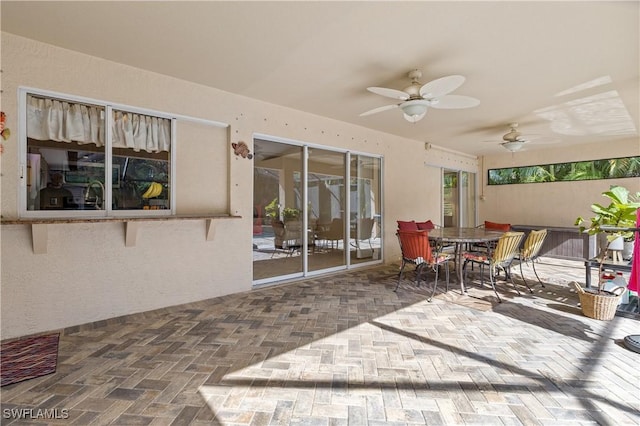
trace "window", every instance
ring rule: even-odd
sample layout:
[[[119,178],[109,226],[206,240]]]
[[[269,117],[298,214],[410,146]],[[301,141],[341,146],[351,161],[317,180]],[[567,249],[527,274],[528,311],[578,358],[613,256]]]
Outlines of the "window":
[[[73,100],[24,92],[26,109],[26,156],[23,161],[26,166],[23,210],[29,216],[72,216],[77,215],[104,216],[126,211],[131,214],[167,214],[171,212],[172,188],[171,182],[172,146],[172,119],[141,113],[93,101]]]
[[[508,168],[488,169],[488,185],[494,185],[553,182],[562,181],[575,181],[619,178],[640,177],[640,156],[628,157],[564,163]]]

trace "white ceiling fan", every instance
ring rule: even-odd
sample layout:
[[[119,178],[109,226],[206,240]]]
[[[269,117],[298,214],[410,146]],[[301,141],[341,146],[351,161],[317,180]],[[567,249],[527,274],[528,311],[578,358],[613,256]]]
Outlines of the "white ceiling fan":
[[[481,102],[477,99],[467,96],[449,94],[461,86],[465,82],[465,77],[458,75],[452,75],[433,80],[423,85],[419,80],[422,76],[421,70],[412,70],[408,74],[412,84],[402,90],[379,87],[370,87],[366,89],[373,93],[402,101],[396,104],[387,105],[364,112],[359,116],[366,116],[392,109],[398,108],[402,110],[406,120],[415,123],[424,117],[429,107],[440,109],[457,109],[475,107]]]
[[[558,141],[554,139],[543,140],[542,136],[538,135],[524,135],[518,131],[518,123],[510,123],[509,126],[510,129],[508,133],[504,134],[502,137],[503,142],[499,142],[500,145],[507,150],[513,153],[519,151],[528,143],[534,141],[537,143],[554,143]],[[494,143],[496,141],[490,141]]]

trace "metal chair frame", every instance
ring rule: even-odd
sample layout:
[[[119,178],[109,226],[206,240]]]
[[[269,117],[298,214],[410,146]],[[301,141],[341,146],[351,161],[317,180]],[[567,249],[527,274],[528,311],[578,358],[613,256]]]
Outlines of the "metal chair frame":
[[[416,283],[419,287],[423,274],[426,273],[425,268],[431,268],[435,273],[435,279],[431,295],[428,299],[429,303],[434,296],[437,288],[439,273],[439,266],[443,265],[447,266],[447,262],[452,261],[452,256],[448,254],[440,254],[437,249],[433,251],[429,242],[427,230],[409,231],[398,230],[397,234],[402,254],[402,263],[396,287],[393,292],[398,290],[403,275],[404,269],[407,264],[411,264],[416,265]],[[449,268],[445,266],[446,286],[446,291],[448,291],[449,281]]]
[[[367,241],[370,247],[371,252],[373,258],[374,250],[371,240],[373,233],[373,229],[375,225],[375,218],[363,218],[358,220],[355,228],[351,229],[350,236],[355,242],[351,244],[359,250],[361,249],[360,245],[360,241]]]
[[[470,252],[464,254],[463,272],[466,278],[466,267],[468,263],[476,263],[480,265],[481,281],[481,285],[484,285],[484,273],[483,275],[484,266],[488,266],[491,286],[499,302],[502,301],[495,287],[495,281],[499,270],[505,271],[506,280],[510,280],[519,296],[520,293],[511,276],[509,273],[509,269],[514,258],[519,252],[519,247],[524,236],[524,232],[507,232],[501,236],[492,252],[488,253],[478,253]]]
[[[546,287],[541,280],[535,268],[535,262],[539,255],[545,239],[547,235],[547,229],[542,229],[540,230],[534,230],[530,231],[524,243],[523,247],[513,260],[518,260],[522,279],[525,284],[531,293],[533,293],[533,291],[527,282],[523,274],[522,263],[526,263],[528,265],[530,261],[536,277],[542,288]]]

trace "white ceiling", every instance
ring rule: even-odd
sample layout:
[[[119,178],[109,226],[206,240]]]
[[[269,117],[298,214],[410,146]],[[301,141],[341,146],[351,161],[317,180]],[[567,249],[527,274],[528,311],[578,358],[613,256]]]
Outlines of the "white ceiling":
[[[55,45],[254,98],[373,129],[474,154],[505,152],[498,143],[512,121],[520,122],[520,131],[560,140],[555,145],[527,144],[529,150],[587,143],[602,143],[637,136],[640,125],[639,52],[640,2],[579,1],[561,2],[456,2],[277,2],[211,1],[189,2],[38,2],[1,1],[2,30]],[[409,81],[405,74],[414,68],[423,71],[422,83],[447,75],[462,74],[467,81],[453,93],[480,98],[479,107],[459,110],[429,110],[425,119],[415,124],[405,121],[397,109],[362,118],[358,114],[394,101],[366,91],[368,85],[402,89]]]

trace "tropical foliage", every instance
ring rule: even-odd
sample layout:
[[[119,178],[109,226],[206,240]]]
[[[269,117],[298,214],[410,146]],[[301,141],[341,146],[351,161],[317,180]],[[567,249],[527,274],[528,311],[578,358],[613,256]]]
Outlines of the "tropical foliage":
[[[591,209],[594,214],[586,225],[587,220],[581,217],[576,218],[575,225],[579,227],[580,232],[587,232],[591,235],[596,235],[601,233],[605,233],[607,242],[602,253],[600,253],[599,272],[599,277],[601,277],[606,251],[613,240],[622,237],[629,241],[632,237],[634,233],[625,229],[635,228],[636,224],[637,211],[640,207],[640,191],[634,194],[629,192],[629,190],[621,186],[613,186],[608,190],[601,194],[608,199],[608,205],[604,205],[597,203],[591,204]],[[598,291],[601,291],[602,280],[600,278],[599,282]]]
[[[489,169],[488,185],[494,185],[567,181],[574,181],[619,178],[640,177],[640,156],[619,158],[552,164],[509,168]]]
[[[613,186],[607,191],[603,192],[603,196],[607,198],[609,202],[606,206],[597,203],[591,204],[591,209],[594,215],[590,220],[589,226],[585,225],[586,220],[581,217],[577,218],[575,224],[580,227],[580,232],[587,232],[591,235],[595,235],[601,232],[608,232],[613,235],[618,236],[623,236],[628,238],[633,235],[633,232],[627,232],[615,228],[635,228],[636,212],[640,205],[640,192],[633,194],[627,189],[621,186]]]

